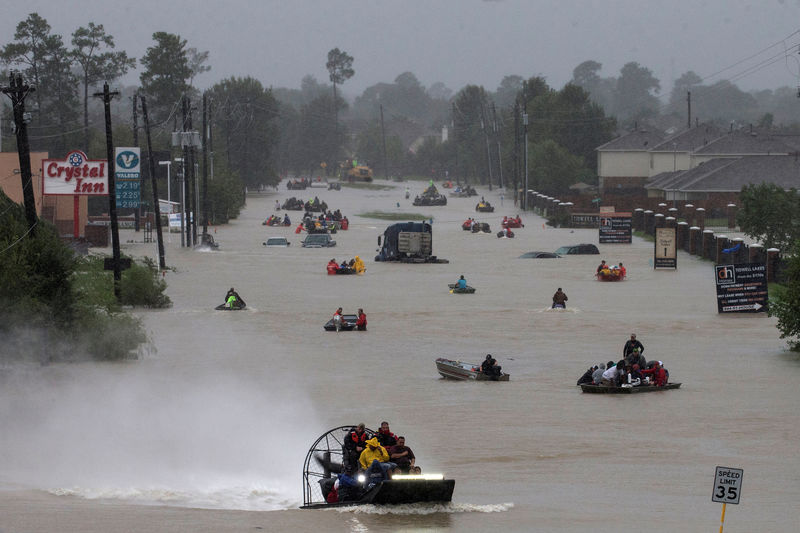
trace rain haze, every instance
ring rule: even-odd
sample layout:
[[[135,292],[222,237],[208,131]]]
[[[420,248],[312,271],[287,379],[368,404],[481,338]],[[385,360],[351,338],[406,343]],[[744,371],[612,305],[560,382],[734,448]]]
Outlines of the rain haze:
[[[329,1],[167,1],[145,0],[131,4],[91,0],[65,3],[57,1],[35,0],[4,5],[0,29],[4,42],[10,42],[17,23],[37,11],[68,44],[72,31],[91,22],[102,24],[115,39],[118,50],[125,50],[130,57],[142,58],[156,31],[175,33],[187,40],[187,46],[210,52],[211,71],[200,75],[194,83],[202,89],[230,76],[254,76],[266,86],[296,88],[307,73],[327,83],[326,53],[336,46],[353,56],[356,75],[342,87],[346,95],[352,97],[378,82],[392,82],[400,73],[412,71],[425,87],[440,81],[455,92],[467,84],[478,84],[492,91],[506,75],[542,75],[552,87],[561,87],[572,78],[572,70],[586,59],[602,63],[601,76],[616,76],[623,65],[633,61],[652,70],[661,83],[661,95],[668,94],[675,79],[691,69],[709,83],[728,78],[744,90],[765,89],[797,85],[800,78],[797,50],[800,3],[796,0],[735,1],[717,0],[648,3],[635,0],[556,2],[513,0],[369,1],[365,0]],[[122,79],[123,84],[138,85],[138,70]]]

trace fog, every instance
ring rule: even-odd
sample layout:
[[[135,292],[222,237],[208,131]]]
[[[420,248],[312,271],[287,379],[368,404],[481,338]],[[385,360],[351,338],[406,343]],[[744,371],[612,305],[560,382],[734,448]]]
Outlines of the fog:
[[[532,2],[525,0],[441,0],[437,1],[407,0],[402,2],[363,0],[229,1],[145,0],[127,4],[85,0],[63,10],[63,1],[34,0],[4,4],[0,27],[1,43],[11,42],[16,25],[32,12],[38,12],[69,45],[71,32],[91,21],[102,25],[116,40],[117,49],[141,59],[155,31],[175,32],[188,41],[187,46],[209,51],[212,70],[194,80],[201,90],[229,76],[253,76],[267,86],[296,88],[307,73],[327,83],[326,55],[335,46],[353,55],[356,75],[343,86],[344,94],[353,97],[375,83],[393,81],[399,73],[411,70],[425,87],[441,81],[455,92],[469,82],[494,90],[505,75],[543,75],[552,87],[559,87],[571,79],[573,69],[584,60],[595,60],[603,64],[602,76],[616,76],[625,63],[635,61],[652,70],[661,83],[661,94],[668,94],[673,80],[690,69],[705,77],[736,65],[706,80],[733,79],[743,90],[796,86],[800,77],[796,51],[800,2],[796,0],[680,0],[658,8],[633,0],[606,2]],[[138,84],[138,71],[121,80],[127,85]],[[773,56],[774,62],[745,70]]]
[[[293,388],[291,406],[285,404],[290,391],[277,382],[268,382],[258,372],[235,376],[228,365],[167,366],[155,356],[142,361],[114,364],[79,363],[70,365],[5,365],[0,372],[0,445],[3,467],[0,482],[7,487],[42,489],[60,495],[72,495],[86,498],[123,499],[150,503],[265,510],[296,505],[300,500],[297,484],[297,471],[313,435],[296,423],[300,411],[306,421],[311,410],[300,392]],[[311,433],[319,429],[317,423],[311,423]]]

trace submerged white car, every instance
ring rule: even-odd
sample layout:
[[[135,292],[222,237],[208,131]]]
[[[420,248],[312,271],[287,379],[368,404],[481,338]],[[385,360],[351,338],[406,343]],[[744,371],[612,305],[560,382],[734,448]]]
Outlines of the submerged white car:
[[[271,247],[288,247],[291,243],[284,237],[269,237],[263,244],[264,246]]]

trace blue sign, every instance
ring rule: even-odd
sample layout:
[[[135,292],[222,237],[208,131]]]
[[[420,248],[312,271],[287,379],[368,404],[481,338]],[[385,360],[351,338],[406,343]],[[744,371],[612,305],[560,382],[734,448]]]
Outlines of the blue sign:
[[[117,180],[115,184],[116,188],[115,195],[117,208],[138,208],[140,203],[140,184],[139,180]]]

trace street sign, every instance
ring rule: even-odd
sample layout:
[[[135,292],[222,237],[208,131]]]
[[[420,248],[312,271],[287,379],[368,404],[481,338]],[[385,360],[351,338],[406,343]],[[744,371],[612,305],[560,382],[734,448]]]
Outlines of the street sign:
[[[715,472],[714,487],[712,495],[712,501],[727,504],[738,504],[741,495],[741,491],[743,474],[743,469],[725,467],[717,466]]]
[[[610,243],[632,243],[632,234],[631,213],[605,213],[601,212],[599,216],[599,243],[603,244]]]
[[[115,182],[116,192],[115,190],[116,204],[118,208],[138,208],[140,201],[140,184],[139,180],[123,179]]]

